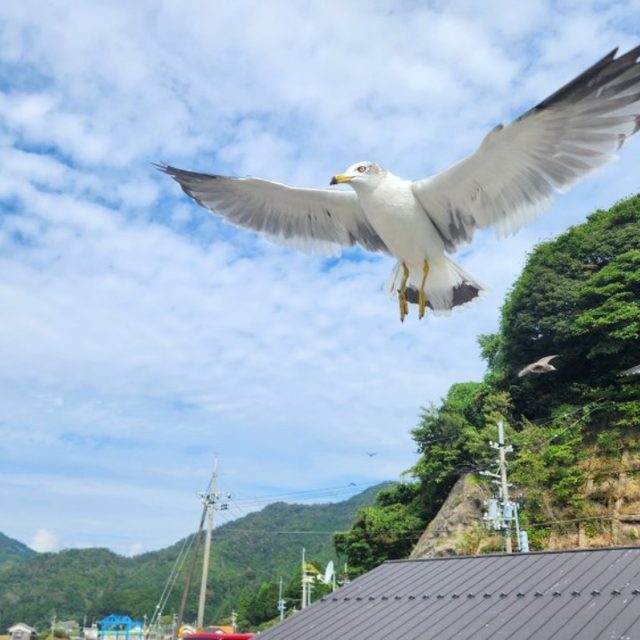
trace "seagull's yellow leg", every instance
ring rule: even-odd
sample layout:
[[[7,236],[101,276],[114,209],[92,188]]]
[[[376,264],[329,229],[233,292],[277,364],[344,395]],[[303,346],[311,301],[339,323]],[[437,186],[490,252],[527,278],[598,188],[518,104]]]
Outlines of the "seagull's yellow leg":
[[[408,312],[408,302],[406,296],[406,288],[410,273],[407,266],[403,261],[402,266],[403,270],[403,274],[402,278],[398,292],[398,296],[401,322],[403,322],[405,317]]]
[[[420,320],[424,316],[426,307],[426,293],[425,288],[426,282],[429,272],[429,262],[425,259],[423,267],[423,275],[419,292],[419,316]]]

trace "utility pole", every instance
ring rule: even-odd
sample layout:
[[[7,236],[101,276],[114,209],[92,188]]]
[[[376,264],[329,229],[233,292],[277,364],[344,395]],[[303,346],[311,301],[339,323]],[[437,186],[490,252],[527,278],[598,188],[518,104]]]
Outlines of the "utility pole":
[[[302,589],[301,608],[303,609],[310,605],[314,579],[312,575],[307,570],[305,555],[306,550],[303,547],[302,552],[302,575],[301,577]]]
[[[173,640],[177,640],[177,638],[183,623],[187,600],[191,586],[193,576],[203,528],[206,515],[206,509],[203,509],[201,518],[194,542],[194,546],[191,561],[185,580],[179,611],[173,629]]]
[[[204,616],[207,588],[212,534],[214,526],[214,512],[218,510],[224,510],[228,508],[228,504],[220,502],[220,494],[216,492],[217,484],[217,477],[218,462],[217,457],[214,462],[214,468],[207,492],[200,494],[204,512],[207,516],[207,530],[205,540],[201,580],[197,618],[197,629],[202,631],[204,623]]]
[[[501,531],[503,536],[505,552],[509,554],[513,552],[511,536],[511,523],[514,521],[518,543],[519,552],[529,552],[527,531],[520,531],[517,504],[509,499],[509,485],[507,477],[507,470],[506,453],[511,452],[514,448],[505,445],[504,432],[504,425],[502,421],[498,421],[497,425],[498,435],[498,443],[490,442],[491,446],[499,451],[497,463],[498,473],[485,471],[480,473],[494,478],[494,483],[498,484],[498,499],[491,499],[486,501],[487,511],[483,517],[485,523],[488,528]]]
[[[498,440],[499,468],[501,488],[502,510],[503,518],[508,508],[509,502],[508,489],[507,474],[506,455],[504,439],[504,426],[502,421],[498,421],[497,427],[498,431]],[[506,553],[512,553],[511,529],[509,523],[503,530],[505,542],[505,549]],[[512,451],[511,446],[508,451]]]
[[[207,492],[201,495],[202,504],[207,514],[207,527],[204,550],[198,609],[196,626],[199,631],[203,629],[204,619],[204,614],[208,577],[210,552],[212,535],[214,520],[214,512],[213,508],[216,500],[217,468],[218,462],[216,458],[214,462],[214,469]]]
[[[284,614],[286,607],[285,601],[283,598],[283,579],[284,578],[280,577],[279,582],[279,591],[278,604],[277,608],[279,612],[279,617],[281,623],[284,618]]]
[[[349,584],[350,582],[348,570],[348,565],[346,561],[344,564],[344,570],[343,577],[340,583],[343,586]]]
[[[301,609],[306,608],[307,599],[307,595],[306,590],[307,592],[306,572],[305,553],[305,548],[302,548],[302,563],[301,568],[302,572],[301,577],[302,586]]]

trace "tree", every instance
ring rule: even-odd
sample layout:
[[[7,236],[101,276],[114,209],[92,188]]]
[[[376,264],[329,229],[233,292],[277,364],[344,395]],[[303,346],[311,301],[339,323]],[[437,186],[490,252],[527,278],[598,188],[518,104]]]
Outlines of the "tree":
[[[620,381],[617,376],[619,371],[640,362],[640,195],[620,202],[607,211],[595,211],[585,224],[573,227],[553,241],[540,244],[531,254],[523,271],[503,305],[500,331],[498,335],[480,337],[481,346],[489,367],[488,382],[511,394],[516,416],[543,417],[552,415],[554,408],[564,404],[581,405],[597,399],[611,401],[611,415],[623,420],[627,410],[623,405],[637,398],[636,381]],[[558,371],[551,375],[518,379],[516,374],[520,367],[548,354],[561,354],[557,361]]]
[[[494,392],[486,383],[454,383],[439,407],[432,406],[423,410],[420,424],[411,432],[422,456],[409,472],[419,480],[418,498],[421,516],[427,522],[434,517],[444,502],[457,479],[464,473],[482,468],[491,458],[491,451],[488,445],[489,440],[495,439],[495,421],[508,414],[509,404],[507,396],[503,393]]]
[[[421,533],[424,523],[422,519],[412,511],[411,505],[396,503],[361,509],[349,531],[335,534],[334,541],[337,552],[348,559],[350,575],[358,575],[389,559],[406,557]]]

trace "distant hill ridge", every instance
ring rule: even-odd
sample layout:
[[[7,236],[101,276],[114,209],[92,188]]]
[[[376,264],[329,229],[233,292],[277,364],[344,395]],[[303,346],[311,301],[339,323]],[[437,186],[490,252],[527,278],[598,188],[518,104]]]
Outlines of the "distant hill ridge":
[[[18,541],[0,534],[0,628],[5,628],[20,620],[38,628],[48,627],[51,614],[55,610],[58,619],[95,620],[114,612],[125,613],[140,619],[145,615],[151,616],[185,540],[181,540],[169,547],[130,558],[120,556],[106,549],[70,549],[55,553],[37,553]],[[215,528],[210,577],[211,591],[207,597],[207,619],[216,620],[231,613],[243,588],[257,590],[264,581],[289,580],[299,565],[301,550],[305,547],[307,560],[322,566],[335,557],[332,532],[348,529],[359,508],[372,505],[378,492],[389,483],[382,483],[341,502],[305,505],[279,502]],[[177,612],[184,579],[180,576],[165,613]],[[193,587],[186,619],[195,616],[197,593]]]
[[[19,541],[9,537],[2,533],[0,533],[0,570],[8,566],[18,563],[31,557],[37,553],[35,551],[26,545]]]

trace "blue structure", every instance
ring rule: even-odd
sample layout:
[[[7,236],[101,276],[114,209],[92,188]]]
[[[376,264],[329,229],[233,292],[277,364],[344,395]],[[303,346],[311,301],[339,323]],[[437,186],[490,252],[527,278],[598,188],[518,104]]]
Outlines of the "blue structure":
[[[98,621],[98,640],[143,640],[144,636],[144,625],[142,621],[134,620],[128,616],[112,614]]]

